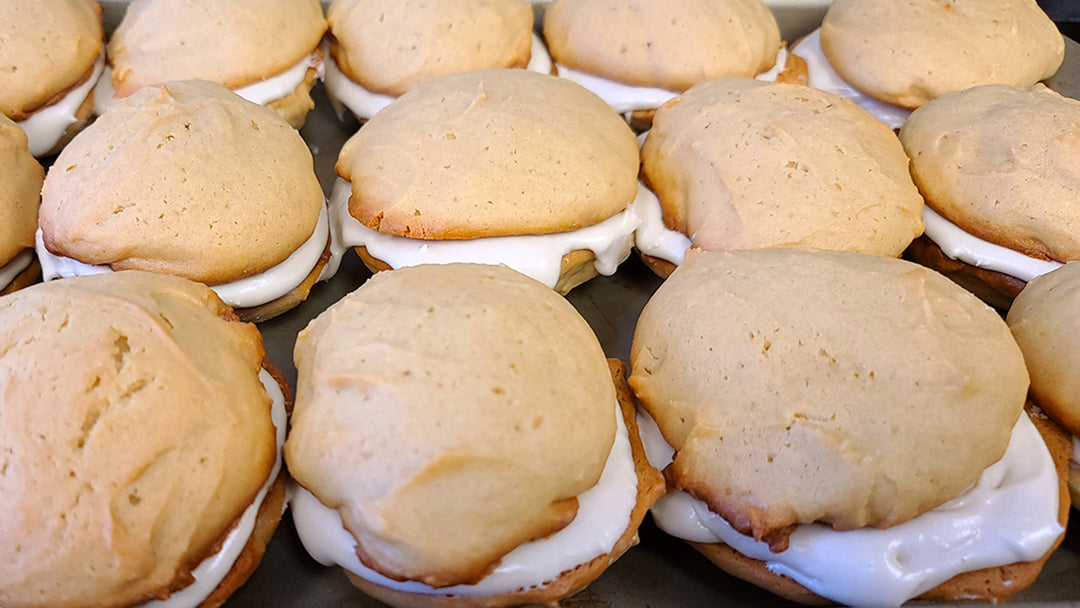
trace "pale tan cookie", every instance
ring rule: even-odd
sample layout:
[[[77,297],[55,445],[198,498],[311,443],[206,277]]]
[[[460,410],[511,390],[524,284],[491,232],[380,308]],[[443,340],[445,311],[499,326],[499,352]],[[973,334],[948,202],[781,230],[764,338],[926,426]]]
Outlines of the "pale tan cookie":
[[[900,131],[900,138],[911,160],[911,174],[932,209],[970,234],[1035,258],[1060,261],[1080,260],[1080,101],[1062,96],[1040,84],[1028,89],[999,85],[982,86],[942,96],[914,112]]]
[[[102,49],[103,35],[99,5],[91,0],[0,0],[0,82],[0,112],[15,120],[22,120],[87,77]]]
[[[484,237],[565,232],[596,224],[625,209],[637,194],[637,142],[628,126],[601,99],[570,81],[523,70],[483,70],[445,76],[419,85],[380,112],[343,145],[336,167],[337,175],[353,183],[348,212],[359,222],[382,233],[421,239],[468,239]]]
[[[695,246],[712,251],[798,245],[897,257],[922,230],[922,200],[909,175],[907,157],[892,131],[848,100],[804,86],[736,78],[720,78],[698,85],[660,109],[641,151],[643,178],[660,198],[665,225],[690,237]]]
[[[25,133],[9,119],[0,113],[0,173],[3,177],[0,181],[0,267],[4,266],[25,249],[33,248],[35,231],[37,227],[37,215],[44,170],[30,152]]]
[[[1063,534],[1041,559],[1029,562],[1018,562],[998,567],[980,569],[959,574],[919,596],[923,599],[952,602],[967,600],[987,601],[994,604],[1004,602],[1033,583],[1048,559],[1063,539]],[[690,543],[694,548],[727,573],[748,581],[786,599],[809,605],[830,605],[834,603],[815,594],[792,579],[775,573],[762,561],[744,556],[725,544]],[[1058,517],[1062,527],[1067,526],[1071,497],[1064,487],[1069,468],[1068,461],[1071,448],[1067,437],[1060,428],[1036,410],[1029,409],[1028,413],[1046,443],[1060,478]]]
[[[127,606],[165,595],[191,583],[190,570],[213,552],[267,480],[277,455],[268,394],[258,376],[264,358],[261,339],[254,325],[238,323],[229,308],[207,287],[170,276],[127,272],[49,282],[0,298],[0,367],[8,371],[0,381],[5,413],[0,418],[0,497],[0,547],[6,563],[0,571],[0,604],[6,607]]]
[[[258,273],[282,262],[313,234],[323,202],[323,193],[313,171],[311,153],[297,132],[271,110],[244,100],[219,85],[203,81],[183,81],[147,89],[119,101],[64,149],[46,178],[39,217],[45,245],[51,252],[86,264],[109,265],[114,269],[139,269],[172,274],[212,284],[228,282]]]
[[[626,365],[615,359],[608,359],[625,423],[628,428],[634,458],[635,470],[638,477],[637,502],[632,512],[629,524],[611,551],[577,567],[563,572],[556,578],[541,585],[498,595],[477,597],[457,594],[416,594],[394,589],[373,583],[347,571],[348,579],[367,594],[398,608],[496,608],[537,604],[550,605],[585,588],[631,547],[638,543],[637,531],[648,509],[664,491],[664,479],[648,462],[637,430],[634,400],[626,380]]]
[[[914,109],[940,95],[984,84],[1030,86],[1054,74],[1064,59],[1064,40],[1054,24],[1034,0],[914,0],[906,2],[891,0],[835,0],[827,11],[821,27],[821,46],[830,64],[843,79],[865,93],[882,101]]]
[[[766,249],[731,252],[692,251],[645,307],[638,322],[631,353],[631,385],[677,454],[665,473],[669,484],[698,498],[742,532],[782,549],[792,525],[819,521],[840,530],[899,524],[962,493],[1004,452],[1012,428],[1024,404],[1028,378],[1020,352],[1003,321],[990,308],[937,273],[904,261],[862,254],[802,249]]]
[[[1054,271],[1036,278],[1018,295],[1008,313],[1007,321],[1024,355],[1031,378],[1031,394],[1038,405],[1073,435],[1080,435],[1080,357],[1076,347],[1080,342],[1080,262],[1072,262]]]
[[[366,566],[392,578],[415,580],[433,586],[477,582],[512,548],[565,527],[577,513],[577,495],[596,484],[614,440],[616,395],[602,350],[588,325],[563,298],[539,283],[505,267],[459,264],[443,266],[421,266],[380,273],[315,319],[298,337],[295,356],[299,373],[297,406],[285,452],[291,475],[325,505],[339,512],[345,527],[357,540],[356,554]]]
[[[217,82],[231,89],[243,87],[276,75],[297,64],[316,49],[327,27],[319,0],[136,0],[128,8],[123,19],[109,41],[108,52],[113,69],[113,85],[119,97],[129,95],[142,87],[171,81],[196,78]]]
[[[532,6],[521,0],[333,0],[326,15],[332,32],[331,54],[343,73],[369,91],[395,96],[401,95],[418,83],[443,75],[477,69],[525,67],[529,63],[533,19]]]
[[[545,10],[544,35],[554,59],[563,65],[622,83],[683,91],[700,82],[720,76],[753,76],[772,67],[781,44],[778,26],[770,10],[759,0],[556,0]]]

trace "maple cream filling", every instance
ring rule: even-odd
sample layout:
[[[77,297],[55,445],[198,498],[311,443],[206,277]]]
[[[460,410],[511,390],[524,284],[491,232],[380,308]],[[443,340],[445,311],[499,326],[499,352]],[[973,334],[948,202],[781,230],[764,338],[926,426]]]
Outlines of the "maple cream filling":
[[[322,205],[316,227],[312,234],[301,246],[282,262],[261,273],[233,281],[210,286],[225,303],[236,308],[247,308],[267,303],[287,294],[303,282],[316,266],[325,250],[330,233],[329,221],[326,206]],[[43,280],[47,281],[55,278],[94,275],[113,271],[110,266],[86,264],[70,258],[54,255],[44,245],[41,228],[35,234],[36,250],[41,261]],[[319,280],[329,279],[334,273],[324,270]]]
[[[93,71],[87,80],[67,93],[63,98],[30,114],[27,118],[17,123],[27,135],[29,149],[35,157],[43,156],[50,152],[62,138],[69,127],[78,121],[77,112],[95,86],[102,74],[105,62],[104,48],[93,64]]]
[[[789,577],[821,597],[849,605],[897,606],[961,573],[1041,558],[1064,531],[1058,521],[1059,480],[1051,455],[1026,413],[1017,420],[1005,456],[984,471],[975,487],[960,496],[909,521],[886,529],[867,528],[840,532],[821,524],[801,524],[791,535],[788,550],[773,554],[768,545],[736,531],[703,503],[687,493],[670,488],[651,510],[655,523],[669,534],[698,543],[726,543],[745,556],[764,561],[770,572]],[[653,466],[661,470],[669,464],[674,452],[648,414],[639,411],[638,424],[648,458]]]
[[[641,253],[670,262],[677,265],[681,264],[686,252],[692,245],[691,240],[680,232],[667,228],[663,221],[663,212],[659,200],[653,192],[643,187],[643,193],[639,194],[639,214],[641,218],[641,222],[635,234],[635,246]]]
[[[338,177],[329,201],[333,244],[331,265],[335,270],[346,250],[352,247],[365,246],[370,255],[395,269],[423,264],[474,263],[496,265],[503,264],[554,288],[560,278],[562,257],[574,250],[591,250],[595,255],[594,267],[601,275],[611,275],[629,255],[635,232],[641,222],[639,204],[648,191],[639,184],[637,198],[623,211],[597,224],[569,232],[551,234],[491,237],[466,240],[424,240],[384,234],[365,226],[348,213],[348,203],[352,190],[352,183]]]
[[[325,506],[309,491],[297,485],[290,503],[292,517],[303,545],[315,560],[327,566],[338,565],[363,578],[381,586],[411,593],[464,596],[492,596],[532,588],[541,588],[564,572],[611,552],[630,524],[632,512],[637,502],[637,476],[627,428],[617,403],[615,411],[617,426],[615,439],[598,483],[578,496],[578,512],[566,527],[547,537],[522,544],[504,556],[493,571],[476,584],[436,588],[414,581],[394,581],[364,566],[355,554],[356,540],[344,527],[338,511]]]
[[[319,52],[314,51],[294,65],[280,73],[258,82],[233,90],[238,95],[256,104],[265,105],[283,98],[294,92],[303,82],[310,67],[316,69],[316,78],[324,78],[324,64]],[[102,115],[115,100],[115,90],[111,83],[112,68],[105,69],[105,74],[96,87],[94,111],[95,115]]]
[[[968,233],[933,210],[928,206],[924,206],[922,213],[922,219],[925,225],[924,234],[938,246],[947,257],[981,268],[998,272],[1015,277],[1026,282],[1061,267],[1061,262],[1036,259],[1014,250],[988,242]]]
[[[258,513],[269,489],[277,478],[282,465],[282,447],[285,440],[287,421],[284,396],[279,385],[269,372],[264,369],[258,374],[272,401],[271,416],[276,432],[276,459],[268,479],[222,544],[220,551],[201,562],[191,573],[195,581],[186,587],[174,592],[166,600],[151,600],[135,608],[194,608],[200,605],[217,587],[229,572],[253,533]]]
[[[381,109],[396,99],[395,96],[372,92],[345,75],[336,64],[326,44],[323,51],[327,58],[324,83],[332,105],[340,120],[344,115],[344,108],[348,108],[359,120],[369,120]],[[525,69],[545,74],[552,74],[552,61],[546,47],[537,34],[533,33],[532,38],[530,59]]]
[[[808,72],[808,86],[850,99],[857,105],[894,130],[900,128],[911,114],[911,109],[881,101],[867,95],[843,80],[833,68],[823,53],[820,40],[820,27],[793,47],[791,52],[806,60]]]
[[[33,258],[33,250],[28,249],[20,252],[13,259],[3,266],[0,266],[0,291],[6,287],[22,272],[31,265]]]
[[[597,95],[618,113],[623,114],[640,110],[649,110],[658,108],[671,99],[678,97],[681,93],[661,88],[625,84],[600,76],[573,69],[556,62],[557,75],[580,85]],[[775,81],[786,63],[787,51],[782,47],[778,52],[773,68],[756,76],[757,80]]]

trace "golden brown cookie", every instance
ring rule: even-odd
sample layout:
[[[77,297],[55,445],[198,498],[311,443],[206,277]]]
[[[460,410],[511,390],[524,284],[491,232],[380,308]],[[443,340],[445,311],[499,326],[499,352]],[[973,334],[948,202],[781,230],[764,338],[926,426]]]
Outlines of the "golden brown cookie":
[[[456,239],[563,232],[595,224],[625,209],[637,194],[637,145],[633,133],[608,106],[580,86],[558,78],[521,70],[484,70],[446,76],[422,84],[387,107],[344,144],[336,166],[337,175],[353,183],[348,212],[366,226],[383,233],[419,239]]]
[[[0,381],[6,399],[0,430],[0,453],[6,454],[0,480],[4,506],[0,515],[0,541],[8,563],[0,572],[0,601],[5,606],[128,606],[180,591],[191,582],[191,570],[220,549],[220,544],[269,479],[277,453],[268,392],[259,375],[263,362],[262,340],[254,326],[237,322],[231,311],[207,287],[174,277],[137,272],[126,272],[51,282],[19,291],[0,300],[2,368],[12,371]],[[272,506],[263,513],[256,537],[238,567],[250,571],[280,515],[281,486],[269,493]],[[233,586],[247,576],[235,574]]]
[[[103,36],[99,5],[91,0],[44,0],[29,2],[22,0],[3,0],[0,4],[0,12],[4,17],[0,22],[0,64],[6,67],[0,71],[0,112],[15,120],[23,120],[35,111],[57,98],[88,75],[102,50]]]
[[[625,84],[683,91],[700,82],[721,76],[753,76],[772,67],[781,44],[779,30],[771,11],[759,0],[583,0],[557,0],[546,8],[543,27],[545,37],[555,61],[572,68]]]
[[[34,233],[37,227],[37,215],[44,170],[30,152],[25,133],[9,119],[0,114],[0,175],[4,176],[0,181],[0,269],[22,252],[34,247]]]
[[[938,97],[912,114],[899,133],[911,161],[911,174],[930,207],[969,234],[1037,259],[1063,261],[1080,259],[1080,186],[1075,182],[1080,173],[1080,138],[1075,135],[1080,126],[1080,101],[1066,98],[1040,84],[1029,89],[998,85],[982,86]]]
[[[137,0],[129,5],[123,19],[110,39],[108,51],[113,70],[113,85],[119,96],[128,96],[143,87],[176,80],[193,79],[209,80],[233,89],[259,82],[293,67],[316,49],[327,27],[318,0],[264,0],[257,3],[257,11],[250,2],[238,0]]]
[[[1054,74],[1064,58],[1064,40],[1054,24],[1034,0],[965,0],[959,1],[921,0],[898,2],[891,0],[837,0],[829,6],[821,26],[821,46],[832,67],[846,81],[867,94],[886,102],[914,109],[939,95],[984,84],[1030,86]]]
[[[1028,380],[1021,354],[1003,322],[991,309],[937,273],[901,260],[852,253],[791,249],[766,249],[719,253],[692,250],[647,304],[638,322],[631,353],[631,386],[678,455],[665,472],[669,485],[689,492],[743,533],[782,549],[792,525],[819,521],[839,530],[899,524],[962,493],[1003,453],[1012,427],[1023,406]]]
[[[583,492],[596,485],[615,443],[636,454],[636,509],[610,539],[612,559],[628,547],[646,504],[651,504],[659,489],[659,476],[645,465],[633,443],[619,445],[613,408],[618,402],[611,370],[590,328],[566,301],[543,285],[505,267],[455,264],[444,266],[421,266],[379,273],[364,286],[320,315],[298,337],[296,356],[299,373],[298,406],[285,452],[294,478],[327,508],[336,510],[356,545],[355,555],[365,567],[392,579],[421,582],[434,587],[481,583],[508,553],[523,543],[561,530],[581,515]],[[564,594],[582,588],[610,562],[591,555],[586,566],[571,563],[566,570],[579,570],[551,588]],[[558,600],[543,588],[523,599]],[[623,388],[623,417],[631,411]],[[505,593],[480,593],[488,602]],[[387,585],[376,582],[374,594]]]
[[[381,0],[335,0],[329,5],[327,17],[332,35],[330,48],[332,57],[344,74],[369,91],[395,96],[401,95],[418,83],[443,75],[479,69],[525,67],[529,61],[533,18],[532,6],[522,0],[411,0],[392,2]]]
[[[109,265],[114,269],[139,269],[173,274],[215,285],[258,274],[286,259],[314,233],[324,196],[312,168],[311,153],[297,132],[271,110],[246,101],[219,85],[203,81],[184,81],[147,89],[118,102],[68,146],[56,161],[45,182],[40,220],[45,246],[55,254],[93,265]]]
[[[660,109],[641,151],[643,180],[658,194],[666,227],[692,238],[693,246],[713,251],[783,246],[807,246],[897,257],[924,228],[920,217],[923,201],[911,180],[903,150],[892,131],[849,101],[809,87],[739,78],[720,78],[698,85]]]

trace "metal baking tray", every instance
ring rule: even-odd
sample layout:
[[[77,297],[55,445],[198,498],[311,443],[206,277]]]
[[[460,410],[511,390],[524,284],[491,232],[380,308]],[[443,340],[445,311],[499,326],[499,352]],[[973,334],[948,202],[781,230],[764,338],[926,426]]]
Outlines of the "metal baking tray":
[[[663,534],[647,519],[639,534],[642,541],[584,591],[560,603],[567,608],[646,608],[650,607],[781,606],[795,605],[722,572],[683,542]],[[239,589],[225,605],[229,608],[264,607],[376,607],[384,605],[351,586],[340,568],[324,568],[306,555],[287,513],[268,548],[262,564],[245,586]],[[598,277],[572,291],[567,298],[592,326],[607,354],[626,361],[638,313],[661,282],[633,256],[612,277]],[[315,286],[308,301],[282,317],[260,324],[269,359],[282,370],[295,388],[296,372],[291,355],[297,333],[317,314],[364,283],[371,274],[350,252],[338,273],[331,281]],[[1074,510],[1070,529],[1060,549],[1052,556],[1035,585],[1013,597],[1012,605],[1080,606],[1080,517]],[[317,174],[327,192],[335,181],[333,166],[342,143],[360,126],[354,119],[337,120],[320,88],[316,88],[316,109],[301,132],[314,152]],[[1080,97],[1080,45],[1068,39],[1065,65],[1049,84],[1068,96]]]

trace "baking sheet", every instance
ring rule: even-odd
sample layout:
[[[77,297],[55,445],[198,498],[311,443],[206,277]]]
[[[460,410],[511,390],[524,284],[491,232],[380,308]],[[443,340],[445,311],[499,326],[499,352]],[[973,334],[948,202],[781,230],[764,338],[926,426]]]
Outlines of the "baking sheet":
[[[585,591],[562,602],[566,608],[645,608],[649,607],[780,606],[795,605],[721,572],[687,545],[658,531],[648,518],[640,533],[641,541]],[[339,568],[322,567],[307,556],[286,513],[260,567],[248,582],[225,604],[229,608],[276,606],[284,608],[317,606],[362,608],[384,606],[353,587]],[[640,310],[661,281],[633,257],[613,277],[599,277],[575,289],[567,297],[591,325],[608,355],[627,361],[634,326]],[[308,301],[286,315],[261,324],[269,359],[281,369],[295,388],[296,373],[291,355],[296,334],[318,313],[362,284],[371,275],[351,252],[336,277],[315,287]],[[1034,585],[1014,597],[1012,604],[1051,606],[1080,606],[1080,517],[1074,509],[1069,533]],[[328,192],[334,181],[333,167],[340,145],[360,126],[352,117],[338,121],[318,87],[316,107],[302,133],[314,152],[319,179]],[[1067,39],[1065,65],[1049,84],[1066,95],[1080,98],[1080,45]]]

